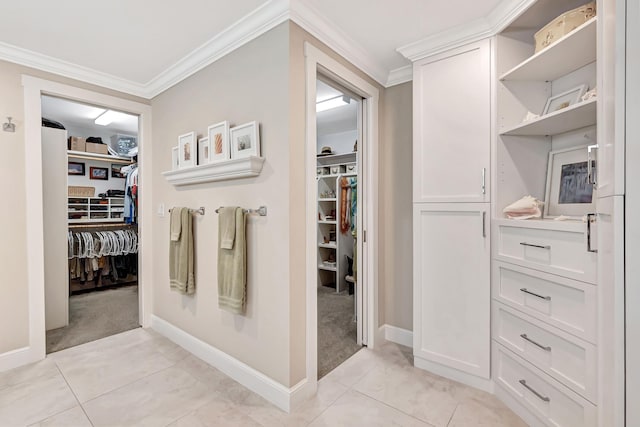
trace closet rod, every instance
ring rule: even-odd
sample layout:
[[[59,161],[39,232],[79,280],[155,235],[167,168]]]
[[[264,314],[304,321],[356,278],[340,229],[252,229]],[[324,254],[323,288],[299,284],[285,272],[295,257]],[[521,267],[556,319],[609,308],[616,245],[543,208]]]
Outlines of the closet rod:
[[[194,214],[205,215],[205,207],[201,207],[198,209],[189,209],[190,212]],[[174,209],[172,208],[168,210],[170,212]]]
[[[261,216],[267,216],[267,207],[265,206],[261,206],[257,209],[243,209],[244,212],[248,214],[257,214]],[[218,214],[223,207],[220,207],[214,211]]]
[[[128,224],[123,223],[119,224],[72,224],[68,225],[69,230],[82,229],[97,228],[101,229],[106,228],[114,228],[119,229],[132,228],[137,226],[134,224]]]

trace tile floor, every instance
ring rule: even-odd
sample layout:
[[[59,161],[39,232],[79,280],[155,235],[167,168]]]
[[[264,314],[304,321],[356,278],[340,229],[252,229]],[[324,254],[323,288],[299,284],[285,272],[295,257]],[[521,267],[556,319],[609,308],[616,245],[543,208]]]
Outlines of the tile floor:
[[[363,349],[320,381],[317,395],[290,414],[284,413],[236,382],[151,330],[137,329],[52,354],[46,360],[0,374],[0,426],[160,426],[183,427],[212,426],[474,426],[525,426],[520,419],[491,395],[442,378],[412,367],[410,349],[387,342],[375,351]]]

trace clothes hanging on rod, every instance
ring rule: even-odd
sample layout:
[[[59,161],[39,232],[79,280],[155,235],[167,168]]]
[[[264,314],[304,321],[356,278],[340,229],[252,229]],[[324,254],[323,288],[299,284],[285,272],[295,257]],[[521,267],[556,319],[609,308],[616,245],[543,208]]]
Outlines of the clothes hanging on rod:
[[[126,174],[125,189],[125,197],[124,218],[126,223],[131,224],[137,223],[137,213],[138,191],[138,164],[132,164],[121,169],[121,173]]]

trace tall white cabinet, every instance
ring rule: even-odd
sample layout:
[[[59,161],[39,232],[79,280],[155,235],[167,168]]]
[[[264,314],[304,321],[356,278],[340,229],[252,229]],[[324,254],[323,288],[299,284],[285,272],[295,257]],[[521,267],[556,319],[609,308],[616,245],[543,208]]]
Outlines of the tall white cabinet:
[[[414,63],[414,176],[413,181],[414,269],[414,362],[416,366],[483,387],[489,378],[490,354],[490,297],[490,203],[491,91],[491,40],[480,42]]]

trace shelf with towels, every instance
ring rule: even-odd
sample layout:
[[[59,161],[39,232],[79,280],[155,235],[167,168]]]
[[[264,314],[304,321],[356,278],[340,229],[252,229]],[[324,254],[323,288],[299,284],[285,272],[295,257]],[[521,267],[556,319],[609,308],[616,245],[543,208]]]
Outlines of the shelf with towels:
[[[215,163],[200,165],[192,167],[164,172],[162,173],[166,180],[175,186],[181,186],[211,182],[252,177],[258,176],[261,172],[265,159],[264,157],[251,156],[246,158],[234,159]]]

